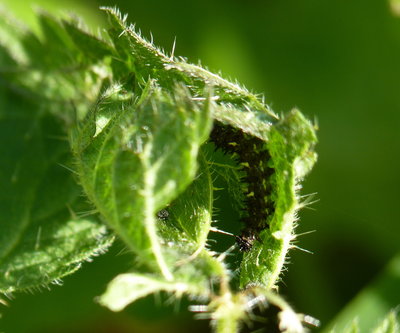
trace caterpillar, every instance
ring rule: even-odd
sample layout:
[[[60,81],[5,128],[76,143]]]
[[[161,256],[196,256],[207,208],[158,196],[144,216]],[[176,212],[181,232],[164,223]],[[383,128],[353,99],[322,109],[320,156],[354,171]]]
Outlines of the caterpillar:
[[[241,218],[244,227],[239,235],[235,237],[240,251],[245,252],[249,251],[252,247],[255,241],[259,239],[259,233],[263,230],[269,227],[268,220],[275,210],[275,204],[272,197],[272,186],[269,178],[274,174],[274,168],[268,165],[271,158],[264,141],[254,136],[248,134],[239,129],[237,129],[219,122],[215,122],[210,135],[210,141],[214,143],[216,147],[220,149],[225,153],[230,154],[238,164],[245,175],[242,179],[245,184],[242,186],[244,193],[245,200],[244,205],[244,211]]]

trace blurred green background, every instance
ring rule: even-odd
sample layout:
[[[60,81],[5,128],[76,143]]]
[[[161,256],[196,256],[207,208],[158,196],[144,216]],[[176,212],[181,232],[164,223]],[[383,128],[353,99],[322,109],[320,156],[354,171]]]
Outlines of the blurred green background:
[[[319,201],[308,210],[302,211],[298,232],[317,231],[298,238],[297,246],[314,252],[313,256],[297,250],[292,252],[288,271],[284,273],[280,291],[299,312],[309,314],[321,320],[323,327],[360,291],[370,283],[400,249],[400,220],[398,211],[400,206],[400,19],[391,12],[389,4],[383,0],[248,0],[214,0],[192,1],[177,0],[117,1],[96,0],[76,1],[42,1],[2,0],[7,7],[29,24],[34,24],[30,2],[56,13],[62,8],[84,15],[92,27],[104,23],[105,16],[97,9],[100,5],[117,6],[149,37],[152,32],[156,44],[170,52],[176,36],[175,55],[185,56],[192,62],[199,61],[213,71],[220,71],[227,77],[234,78],[255,92],[264,93],[268,104],[278,113],[297,107],[310,118],[316,120],[319,125],[318,163],[304,184],[303,194],[314,193]],[[167,332],[207,331],[208,322],[191,321],[192,314],[178,315],[174,305],[163,297],[160,302],[154,297],[142,301],[120,314],[109,313],[93,302],[93,298],[104,290],[106,284],[115,274],[129,269],[129,257],[119,254],[118,243],[109,254],[95,259],[94,263],[86,264],[78,273],[64,279],[64,286],[33,295],[16,295],[9,308],[2,308],[1,329],[8,333],[65,332]],[[400,279],[398,274],[391,300],[383,300],[387,307],[400,303]],[[188,304],[184,299],[178,307],[185,313]],[[160,318],[159,322],[154,321],[155,316]]]

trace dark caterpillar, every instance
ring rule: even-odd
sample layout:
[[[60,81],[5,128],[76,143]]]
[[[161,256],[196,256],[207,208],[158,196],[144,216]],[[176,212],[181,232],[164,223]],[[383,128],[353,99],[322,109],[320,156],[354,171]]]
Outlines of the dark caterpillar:
[[[245,226],[242,230],[240,235],[235,237],[240,250],[245,252],[251,249],[260,232],[268,227],[268,217],[271,216],[275,209],[275,205],[272,199],[272,187],[269,180],[274,171],[274,169],[267,165],[271,157],[265,145],[265,142],[258,138],[245,133],[239,130],[215,121],[210,137],[210,140],[225,153],[229,153],[236,161],[240,165],[242,170],[245,174],[243,180],[246,185],[243,188],[245,198],[245,210],[241,220]]]

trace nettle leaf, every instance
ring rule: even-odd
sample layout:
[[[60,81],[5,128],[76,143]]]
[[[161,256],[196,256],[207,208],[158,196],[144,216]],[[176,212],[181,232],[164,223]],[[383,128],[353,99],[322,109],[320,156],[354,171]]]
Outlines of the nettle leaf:
[[[309,121],[297,110],[293,110],[280,121],[270,128],[266,144],[271,157],[271,163],[274,167],[274,173],[271,177],[272,189],[271,195],[275,203],[274,214],[270,217],[269,228],[260,233],[261,242],[256,244],[250,251],[245,253],[241,266],[241,287],[253,283],[261,284],[269,288],[274,286],[278,279],[284,264],[287,253],[295,237],[294,230],[297,218],[296,213],[302,204],[297,196],[296,190],[300,181],[308,172],[316,160],[316,154],[312,151],[316,141],[315,131]]]
[[[109,56],[115,53],[112,47],[105,41],[91,34],[83,28],[79,27],[82,25],[80,22],[71,22],[63,19],[63,26],[77,49],[81,51],[80,57],[82,62],[88,61],[89,62],[98,62],[105,57]]]
[[[35,59],[38,65],[42,64],[46,64],[51,67],[51,69],[67,68],[75,63],[78,53],[68,33],[59,20],[44,12],[42,12],[38,17],[43,39],[42,45],[49,51],[45,53],[46,58],[39,62],[39,59]]]
[[[177,86],[174,96],[169,95],[150,83],[138,103],[131,94],[125,95],[120,86],[114,86],[106,92],[72,141],[76,157],[78,170],[82,184],[90,198],[108,222],[131,248],[140,255],[140,259],[151,269],[160,271],[167,280],[172,280],[172,275],[162,252],[157,232],[155,214],[177,197],[194,178],[196,170],[198,149],[208,136],[211,124],[210,103],[205,103],[201,110],[193,101],[182,86]]]
[[[200,104],[206,99],[205,92],[208,85],[213,87],[215,105],[214,114],[214,126],[230,128],[232,132],[246,137],[250,142],[252,137],[256,138],[271,159],[268,163],[269,167],[275,170],[274,175],[267,179],[259,179],[260,183],[266,182],[271,189],[268,200],[274,202],[274,211],[268,217],[268,227],[261,231],[254,247],[244,254],[239,274],[241,288],[255,283],[268,289],[274,287],[277,282],[288,251],[295,236],[294,231],[297,210],[301,207],[296,191],[301,180],[315,162],[315,154],[313,150],[316,140],[314,127],[297,110],[280,119],[259,98],[236,83],[232,83],[198,66],[187,63],[181,59],[166,55],[137,33],[132,25],[126,25],[126,17],[122,17],[115,9],[105,8],[109,18],[110,26],[108,34],[117,52],[114,62],[114,74],[119,73],[123,67],[128,72],[133,73],[135,92],[140,95],[149,78],[156,81],[158,86],[174,95],[174,82],[180,82],[186,85],[190,91],[194,101]],[[186,204],[185,214],[177,208],[171,215],[171,223],[184,232],[185,236],[190,236],[187,216],[192,214],[190,205]],[[225,322],[228,326],[243,316],[231,320],[221,317],[221,310],[225,306],[221,304],[222,308],[215,309],[217,321]],[[244,188],[243,180],[239,178],[233,185],[233,191]],[[163,232],[164,228],[160,228],[162,239],[172,239]],[[238,305],[245,312],[245,305]],[[247,148],[251,151],[255,148],[251,145]],[[267,168],[267,161],[263,165]],[[253,153],[259,154],[258,150]]]
[[[375,333],[396,333],[400,332],[400,321],[399,317],[398,310],[394,309],[395,310],[391,310],[388,314],[382,321],[372,332]]]
[[[192,96],[198,99],[203,99],[207,87],[213,87],[214,99],[219,104],[227,107],[234,106],[234,109],[250,113],[250,118],[256,115],[262,119],[267,120],[277,120],[278,118],[272,110],[256,96],[237,83],[233,83],[199,66],[188,63],[181,57],[175,59],[174,55],[167,56],[164,52],[153,45],[153,43],[148,41],[138,33],[133,25],[127,24],[127,16],[122,16],[117,9],[106,7],[101,8],[107,13],[109,20],[110,27],[107,31],[118,53],[119,57],[117,61],[124,63],[127,70],[134,72],[138,81],[142,83],[147,81],[149,77],[156,79],[159,85],[166,89],[172,90],[176,81],[184,83],[190,89]],[[219,112],[217,107],[214,118],[219,119],[220,115],[226,113],[223,111]]]
[[[112,241],[112,237],[108,236],[106,228],[98,222],[95,216],[79,217],[83,212],[87,214],[91,207],[81,202],[80,189],[75,183],[72,173],[63,166],[70,163],[71,156],[61,121],[42,112],[29,101],[24,101],[18,96],[3,91],[2,98],[3,102],[0,119],[0,151],[2,158],[0,166],[0,182],[2,190],[0,194],[0,221],[1,225],[0,242],[0,293],[7,293],[46,285],[78,269],[82,261],[106,250]]]
[[[204,154],[200,150],[199,161],[199,167],[196,178],[190,186],[175,200],[166,208],[169,215],[168,220],[169,224],[173,224],[179,228],[181,233],[183,232],[190,240],[194,242],[199,249],[205,247],[212,220],[213,202],[213,182],[208,164]]]
[[[177,80],[187,84],[196,98],[201,101],[204,91],[204,86],[211,85],[214,89],[216,106],[214,114],[215,121],[231,128],[264,141],[272,159],[271,163],[277,171],[271,181],[273,189],[271,194],[274,198],[276,209],[274,216],[270,218],[271,228],[260,235],[262,242],[244,258],[241,273],[241,284],[243,288],[247,283],[256,282],[271,288],[276,283],[287,252],[294,237],[293,232],[296,218],[295,214],[300,205],[296,196],[296,187],[301,179],[309,170],[315,161],[313,150],[316,140],[313,125],[302,117],[298,111],[294,111],[288,116],[281,119],[254,95],[243,88],[207,71],[199,66],[188,64],[182,60],[167,56],[135,32],[134,27],[126,24],[126,17],[122,18],[115,9],[106,8],[111,26],[109,33],[114,44],[125,50],[124,56],[132,60],[126,62],[139,78],[150,76],[157,80],[165,89],[169,89],[170,81]],[[125,49],[129,49],[133,56],[128,53]],[[260,252],[261,247],[265,249]],[[248,265],[249,260],[252,264]]]
[[[116,9],[105,8],[110,23],[106,37],[92,35],[78,22],[71,20],[60,21],[45,13],[38,14],[42,32],[41,38],[6,20],[0,21],[0,75],[0,79],[26,101],[20,114],[11,113],[7,101],[0,101],[6,116],[1,119],[4,129],[1,135],[13,135],[15,147],[3,145],[5,161],[1,166],[0,180],[6,190],[0,196],[4,217],[0,246],[3,292],[36,286],[41,273],[43,284],[73,271],[83,259],[105,249],[111,241],[104,226],[90,213],[97,212],[134,253],[136,262],[133,271],[116,277],[99,301],[113,310],[119,310],[139,298],[158,291],[165,291],[179,296],[183,293],[209,303],[202,307],[218,332],[235,332],[251,315],[253,305],[259,302],[275,304],[282,309],[281,331],[303,332],[301,321],[289,307],[269,292],[277,284],[288,251],[295,237],[296,213],[303,205],[297,192],[303,179],[315,162],[315,127],[296,110],[279,118],[260,98],[243,87],[173,55],[167,55],[139,34]],[[213,222],[215,189],[212,174],[218,174],[224,180],[243,223],[242,235],[234,235],[239,245],[221,253],[215,253],[207,240]],[[232,163],[218,164],[210,150],[211,142],[230,156]],[[229,251],[244,250],[237,263],[227,265]],[[79,197],[82,188],[93,207]],[[50,139],[69,136],[69,148],[66,141]],[[61,164],[76,171],[76,178],[65,168]],[[71,165],[70,148],[74,157]]]
[[[100,303],[108,307],[114,311],[119,311],[126,307],[129,304],[137,300],[150,294],[162,291],[173,293],[180,298],[183,294],[198,295],[203,297],[207,297],[207,290],[197,284],[193,280],[187,283],[172,281],[168,281],[150,276],[147,276],[134,273],[126,273],[118,276],[110,283],[106,292],[100,299]]]
[[[110,46],[105,42],[99,40],[95,37],[90,38],[87,32],[79,28],[77,24],[72,22],[65,23],[42,11],[38,16],[42,34],[40,38],[24,27],[21,23],[11,19],[6,13],[0,13],[0,57],[5,59],[6,63],[0,66],[0,78],[21,95],[34,100],[41,100],[43,108],[66,121],[68,126],[72,126],[76,119],[83,119],[91,104],[96,100],[104,82],[111,76],[111,70],[107,64],[106,58],[112,55]],[[90,45],[92,51],[89,56],[87,49]],[[82,45],[84,39],[86,44]]]
[[[118,276],[110,282],[105,293],[98,298],[99,302],[113,311],[120,311],[131,303],[152,293],[167,292],[179,298],[184,294],[194,297],[199,301],[208,302],[212,295],[210,280],[218,280],[226,274],[226,270],[222,262],[213,257],[205,248],[207,236],[211,225],[212,199],[212,184],[211,177],[207,163],[202,153],[200,153],[198,175],[190,186],[164,210],[168,213],[157,222],[158,230],[162,240],[161,245],[169,266],[173,269],[174,281],[168,281],[159,274],[137,273],[137,272],[122,274]]]
[[[375,327],[370,327],[367,332],[374,333],[400,333],[400,322],[399,318],[398,309],[393,309],[382,319],[380,321]],[[359,328],[363,326],[358,317],[352,320],[352,321],[339,331],[338,329],[334,328],[330,330],[326,330],[326,332],[333,333],[337,333],[341,332],[346,333],[357,333],[366,331]]]
[[[1,146],[2,158],[0,180],[3,192],[0,196],[0,219],[2,230],[0,237],[0,292],[6,293],[43,286],[77,270],[82,261],[105,251],[113,240],[105,227],[93,213],[93,208],[81,194],[81,190],[70,169],[72,156],[68,141],[67,129],[79,113],[85,114],[88,106],[98,94],[104,73],[100,73],[98,64],[82,62],[81,51],[76,47],[61,23],[45,13],[39,14],[43,36],[39,38],[3,11],[0,18],[0,58],[5,60],[0,67],[0,83],[8,87],[1,89],[0,115],[2,142]]]
[[[343,308],[339,314],[329,323],[326,326],[322,333],[343,332],[351,322],[357,320],[357,327],[360,332],[400,332],[399,298],[400,289],[400,254],[396,254],[388,263],[379,275],[371,283],[361,290],[357,296]]]

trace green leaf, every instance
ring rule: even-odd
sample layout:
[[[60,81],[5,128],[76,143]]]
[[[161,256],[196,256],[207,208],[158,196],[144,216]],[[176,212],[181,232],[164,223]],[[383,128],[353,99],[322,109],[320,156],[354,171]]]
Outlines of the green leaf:
[[[2,8],[0,8],[0,34],[1,38],[0,41],[1,57],[8,60],[5,62],[0,62],[0,67],[2,72],[10,71],[15,70],[17,64],[22,65],[26,65],[28,62],[28,55],[26,54],[22,44],[22,38],[28,33],[26,29],[19,23],[7,12]]]
[[[77,49],[79,49],[82,53],[82,57],[81,61],[83,62],[88,59],[92,61],[97,62],[101,60],[106,56],[110,56],[114,53],[112,47],[107,43],[99,38],[97,38],[81,28],[80,27],[78,22],[72,22],[64,20],[63,22],[63,26]]]
[[[333,329],[339,332],[355,318],[358,318],[358,325],[361,332],[368,332],[380,322],[386,317],[386,324],[382,323],[381,327],[397,327],[392,325],[392,316],[399,314],[391,309],[396,309],[400,303],[398,295],[400,294],[400,255],[398,254],[389,262],[387,266],[372,283],[362,290],[337,316],[333,321],[326,326],[325,332],[331,332]]]
[[[341,330],[336,328],[336,327],[329,331],[331,333],[354,333],[365,332],[367,331],[373,333],[400,333],[400,321],[398,315],[398,310],[391,310],[374,329],[365,325],[365,323],[360,322],[359,317],[354,318],[351,323],[346,326]],[[360,326],[362,329],[361,331]]]
[[[68,126],[72,126],[76,119],[82,119],[92,104],[97,98],[104,81],[108,81],[111,71],[105,59],[111,52],[107,43],[99,40],[78,27],[76,23],[63,23],[45,12],[38,15],[43,36],[39,38],[30,31],[26,30],[20,22],[9,19],[7,13],[0,13],[0,57],[6,62],[0,66],[0,77],[11,87],[20,94],[32,99],[42,101],[42,107],[64,119]],[[91,57],[88,53],[89,46],[92,50]],[[79,40],[82,45],[75,45]]]
[[[7,67],[0,67],[1,80],[27,99],[22,116],[0,119],[5,122],[3,135],[7,134],[10,118],[17,137],[13,148],[3,145],[6,158],[0,178],[7,192],[0,197],[7,220],[4,235],[0,236],[0,254],[4,253],[3,268],[6,291],[38,285],[37,266],[45,271],[45,282],[72,271],[82,259],[105,248],[111,240],[104,235],[105,227],[98,223],[95,216],[83,217],[95,210],[135,254],[135,271],[121,276],[111,283],[101,302],[114,310],[150,293],[162,290],[207,298],[210,316],[218,332],[230,332],[238,329],[240,321],[250,317],[251,305],[261,296],[265,297],[271,288],[275,287],[293,239],[297,210],[302,207],[296,188],[315,162],[315,128],[297,110],[279,118],[260,98],[243,87],[182,59],[167,55],[137,33],[115,9],[105,8],[109,21],[108,38],[93,36],[74,21],[61,21],[40,13],[41,39],[23,29],[13,31],[13,24],[0,22],[0,33],[7,38],[0,39],[0,58]],[[217,171],[223,175],[235,205],[241,208],[246,186],[243,166],[269,172],[254,173],[264,187],[259,198],[264,203],[256,241],[236,267],[228,267],[225,252],[218,254],[211,250],[207,241],[212,219],[214,188],[211,173]],[[238,167],[222,164],[217,166],[212,157],[204,153],[208,147],[201,147],[209,137],[213,121],[215,128],[224,127],[248,139],[248,153],[259,156],[258,166],[243,162]],[[282,329],[302,331],[299,317],[279,301],[282,311]],[[93,208],[79,197],[81,188],[75,181],[79,181]],[[255,284],[260,287],[251,296],[246,288]],[[69,135],[71,147],[63,140],[50,140]],[[54,265],[52,254],[62,259]],[[67,168],[76,170],[75,180]],[[72,165],[69,152],[72,147],[74,158]],[[231,269],[238,273],[233,280]],[[238,278],[240,286],[234,285]]]
[[[165,278],[172,279],[172,275],[161,252],[160,241],[157,235],[155,215],[157,211],[163,208],[181,193],[193,179],[196,171],[198,149],[207,137],[210,129],[210,106],[207,102],[202,110],[192,102],[191,98],[183,87],[176,86],[175,96],[171,96],[150,84],[139,102],[136,104],[132,96],[124,94],[119,85],[111,88],[98,103],[97,107],[72,141],[81,182],[90,198],[108,222],[149,268],[161,271]]]
[[[80,189],[74,181],[72,173],[62,165],[69,165],[71,157],[62,124],[59,120],[42,112],[33,103],[28,103],[16,95],[3,91],[1,98],[3,102],[0,119],[0,152],[3,160],[0,166],[0,182],[2,190],[0,194],[0,222],[1,226],[0,241],[0,292],[7,293],[46,285],[78,269],[81,263],[92,256],[105,251],[112,241],[112,237],[107,236],[107,229],[92,216],[79,218],[75,216],[90,211],[91,207],[81,202]]]
[[[122,17],[116,9],[106,8],[111,28],[107,31],[127,69],[133,71],[139,82],[145,82],[149,76],[154,79],[163,88],[171,92],[171,83],[176,81],[184,83],[189,87],[193,96],[200,101],[204,98],[204,88],[212,85],[214,92],[216,105],[213,118],[217,122],[263,140],[272,157],[272,164],[276,172],[273,179],[265,181],[271,182],[273,189],[273,195],[277,207],[273,217],[269,218],[271,227],[260,235],[262,245],[258,243],[251,252],[245,254],[242,262],[240,277],[242,288],[251,283],[259,283],[268,287],[273,287],[277,281],[292,241],[294,237],[294,229],[296,218],[296,211],[302,206],[296,195],[296,187],[315,162],[316,156],[313,149],[316,142],[315,129],[298,111],[294,111],[280,120],[258,97],[236,83],[232,83],[200,67],[166,55],[137,33],[133,26],[126,25],[126,17]]]
[[[99,302],[114,311],[119,311],[137,299],[159,291],[174,293],[179,298],[183,293],[192,296],[200,297],[205,301],[211,297],[210,278],[218,278],[224,274],[225,269],[219,261],[209,255],[204,248],[211,222],[212,200],[212,182],[207,163],[202,153],[200,153],[198,175],[190,186],[175,200],[169,206],[165,208],[169,214],[165,221],[160,219],[157,224],[162,241],[162,247],[170,266],[173,267],[174,281],[166,281],[163,276],[152,274],[128,273],[120,275],[110,282],[105,293],[99,297]]]
[[[398,333],[400,330],[400,321],[398,315],[398,311],[394,310],[391,310],[384,320],[373,330],[373,333]]]
[[[343,332],[346,333],[359,333],[360,331],[358,321],[358,319],[354,319],[351,323],[344,328]]]
[[[187,294],[199,296],[206,298],[209,296],[207,290],[195,284],[188,282],[188,283],[171,281],[165,281],[165,279],[133,273],[126,273],[118,276],[110,283],[105,293],[99,299],[100,303],[114,311],[119,311],[138,299],[157,292],[162,291],[173,293],[179,298],[182,294]]]
[[[67,68],[76,63],[78,52],[72,40],[64,27],[60,21],[52,16],[42,11],[38,17],[42,34],[43,34],[43,46],[46,48],[47,52],[43,54],[44,58],[40,59],[35,59],[35,66],[50,66],[51,69]]]
[[[143,84],[150,78],[156,79],[159,85],[168,90],[173,90],[174,86],[174,82],[181,82],[189,88],[193,96],[199,99],[204,98],[206,87],[213,87],[214,91],[214,100],[220,105],[228,107],[234,106],[237,109],[248,114],[246,116],[252,117],[255,112],[262,120],[276,121],[278,118],[271,109],[256,96],[237,83],[233,83],[199,66],[187,63],[180,58],[176,59],[173,55],[168,56],[161,50],[154,46],[153,43],[148,41],[137,32],[134,26],[127,24],[127,16],[123,17],[119,11],[115,8],[103,7],[102,9],[106,12],[108,17],[110,26],[108,33],[119,55],[119,62],[124,63],[126,70],[134,72],[138,81]],[[216,109],[215,118],[219,120],[219,115],[225,111],[219,112]]]
[[[269,288],[273,287],[277,281],[280,273],[285,262],[285,258],[295,236],[294,231],[296,219],[296,212],[301,206],[295,189],[298,183],[310,169],[316,160],[316,156],[313,150],[316,140],[315,131],[311,123],[297,110],[293,111],[275,125],[271,127],[266,144],[271,155],[272,163],[275,171],[271,181],[273,189],[272,195],[275,202],[275,211],[270,218],[269,227],[260,234],[262,244],[256,243],[252,250],[245,254],[241,266],[241,287],[251,283],[258,283]]]
[[[178,226],[183,233],[200,248],[204,248],[212,221],[213,201],[213,184],[209,168],[203,152],[199,156],[199,167],[198,174],[192,184],[175,200],[171,204],[168,208],[169,214],[169,222]]]

